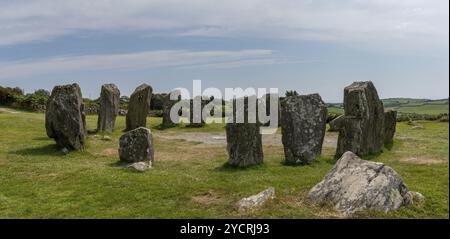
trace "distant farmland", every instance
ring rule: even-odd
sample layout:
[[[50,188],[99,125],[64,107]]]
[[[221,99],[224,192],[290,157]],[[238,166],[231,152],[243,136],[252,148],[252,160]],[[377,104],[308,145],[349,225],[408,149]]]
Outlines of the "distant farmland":
[[[386,109],[392,109],[397,111],[401,113],[414,113],[421,114],[436,115],[440,114],[449,113],[449,106],[448,99],[431,100],[427,99],[398,98],[390,98],[388,99],[384,99],[382,100]],[[327,105],[330,113],[343,113],[342,103],[332,103]]]

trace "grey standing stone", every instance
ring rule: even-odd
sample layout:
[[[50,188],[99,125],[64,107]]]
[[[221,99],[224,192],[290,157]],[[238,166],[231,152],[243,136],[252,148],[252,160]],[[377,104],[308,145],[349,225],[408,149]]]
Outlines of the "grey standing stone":
[[[237,110],[234,106],[234,121],[226,124],[227,151],[229,156],[229,165],[239,167],[245,167],[253,165],[261,164],[263,160],[262,138],[260,132],[260,125],[257,119],[255,124],[248,120],[249,111],[248,102],[248,96],[244,100],[243,110]],[[236,118],[242,118],[244,123],[237,123]],[[232,104],[236,105],[236,99]]]
[[[200,106],[200,111],[199,109],[198,113],[194,112],[194,101],[192,98],[190,101],[189,122],[190,122],[188,126],[191,127],[195,127],[200,128],[198,127],[203,127],[205,123],[203,119],[202,118],[202,111],[203,107],[207,104],[207,101],[204,100],[200,97],[202,96],[198,96],[193,99],[200,101],[201,102],[199,106]]]
[[[150,107],[152,93],[153,89],[148,84],[143,84],[136,88],[136,89],[131,96],[128,106],[128,111],[126,117],[126,127],[125,131],[133,130],[139,127],[146,127],[147,118]]]
[[[83,101],[80,88],[77,83],[71,85],[55,86],[47,103],[45,118],[46,132],[49,137],[54,139],[60,148],[65,148],[69,150],[78,150],[84,148],[86,132],[86,126]]]
[[[290,96],[285,98],[281,104],[281,118],[282,142],[284,146],[285,158],[286,164],[306,164],[310,163],[318,157],[321,153],[326,127],[327,109],[326,105],[322,100],[319,94],[309,94],[311,95]]]
[[[152,134],[149,128],[140,127],[130,131],[122,135],[119,140],[119,151],[120,161],[125,162],[131,163],[138,162],[146,162],[153,163],[154,159],[154,154]]]
[[[376,90],[372,82],[368,81],[369,82],[355,82],[349,86],[346,87],[344,91],[344,106],[345,116],[342,128],[339,133],[337,148],[335,158],[339,158],[344,152],[349,151],[361,156],[380,153],[384,144],[384,109],[382,101],[379,98]]]
[[[384,116],[384,143],[385,145],[389,145],[393,143],[393,140],[396,130],[397,112],[392,110],[389,110],[384,113],[385,118]]]
[[[104,84],[101,89],[100,100],[100,105],[98,113],[97,131],[101,132],[105,131],[108,132],[112,132],[114,129],[117,114],[118,115],[120,99],[120,92],[116,85],[112,84]]]
[[[342,127],[344,119],[345,118],[344,115],[340,115],[334,119],[333,120],[329,122],[329,131],[332,132],[339,132]]]
[[[171,100],[170,98],[170,94],[166,94],[163,98],[163,102],[162,106],[163,110],[163,115],[162,124],[163,128],[167,128],[175,126],[178,122],[173,122],[170,116],[171,109],[175,104],[181,100],[181,96],[180,98],[179,96],[177,100]]]
[[[385,212],[396,210],[402,206],[411,204],[411,202],[407,187],[400,176],[391,168],[380,163],[362,160],[354,153],[349,151],[344,153],[324,179],[310,190],[308,197],[311,201],[320,204],[329,204],[334,205],[335,209],[345,214],[350,214],[369,209],[381,210]]]

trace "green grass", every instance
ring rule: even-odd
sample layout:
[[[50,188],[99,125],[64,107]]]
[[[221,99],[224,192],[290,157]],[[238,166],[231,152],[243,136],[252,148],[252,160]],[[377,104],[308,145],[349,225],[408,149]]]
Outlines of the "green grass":
[[[317,218],[340,217],[332,208],[322,208],[308,202],[304,197],[310,188],[320,181],[333,165],[334,148],[325,148],[322,157],[312,165],[295,167],[282,165],[283,151],[281,146],[264,146],[264,165],[242,170],[224,167],[227,157],[225,146],[209,145],[181,140],[166,140],[160,136],[181,132],[224,132],[223,125],[210,125],[201,129],[177,127],[166,130],[158,130],[160,118],[149,118],[148,127],[153,129],[156,161],[153,169],[143,173],[135,173],[116,166],[118,141],[124,124],[124,117],[118,117],[117,130],[111,135],[112,141],[104,141],[101,137],[89,136],[86,150],[65,155],[56,149],[54,141],[45,135],[44,114],[21,112],[15,114],[2,112],[0,116],[0,192],[0,218],[249,218]],[[406,124],[398,124],[398,133],[392,149],[369,159],[383,162],[392,167],[401,175],[410,189],[425,194],[426,200],[423,204],[406,207],[392,213],[369,212],[356,215],[361,218],[448,218],[449,179],[448,168],[448,123],[423,123],[425,130],[414,130]],[[270,186],[275,187],[277,197],[257,211],[247,214],[240,214],[232,208],[239,199],[256,193]],[[89,129],[96,126],[96,116],[87,116]]]

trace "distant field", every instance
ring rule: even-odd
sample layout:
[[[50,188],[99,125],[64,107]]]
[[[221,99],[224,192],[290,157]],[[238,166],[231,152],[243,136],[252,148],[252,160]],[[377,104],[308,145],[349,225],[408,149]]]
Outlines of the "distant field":
[[[449,113],[449,108],[448,99],[434,100],[421,99],[399,98],[391,98],[389,99],[383,99],[384,107],[387,109],[392,109],[397,111],[401,113],[412,113],[423,114],[436,115],[445,113]],[[343,109],[341,104],[329,104],[328,110],[332,113],[343,113]]]

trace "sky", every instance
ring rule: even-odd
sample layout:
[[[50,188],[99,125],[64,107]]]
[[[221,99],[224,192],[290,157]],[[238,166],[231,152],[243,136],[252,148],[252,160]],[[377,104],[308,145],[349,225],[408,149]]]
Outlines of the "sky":
[[[276,87],[281,94],[287,90],[295,90],[302,94],[319,93],[326,102],[342,102],[343,88],[355,81],[373,81],[381,98],[404,97],[437,99],[449,97],[449,0],[443,0],[276,0],[232,0],[222,1],[200,0],[95,0],[0,0],[0,86],[18,86],[28,92],[42,88],[50,90],[56,85],[78,83],[82,89],[83,97],[98,98],[101,85],[107,83],[115,83],[124,95],[130,95],[137,86],[143,83],[151,85],[155,92],[166,92],[178,87],[192,89],[192,80],[201,80],[203,88],[216,87],[222,90],[227,87]]]

